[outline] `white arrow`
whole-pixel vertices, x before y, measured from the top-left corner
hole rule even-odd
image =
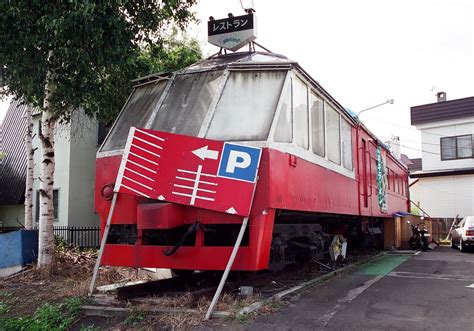
[[[225,211],[229,214],[236,214],[237,212],[234,207],[232,207],[227,210]]]
[[[213,150],[209,150],[207,145],[205,146],[200,148],[193,151],[191,152],[200,158],[201,160],[205,160],[207,158],[216,160],[217,159],[219,155],[219,151]]]

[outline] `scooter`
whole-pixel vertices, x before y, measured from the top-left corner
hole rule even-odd
[[[411,224],[412,235],[412,236],[409,240],[409,245],[411,249],[417,250],[421,248],[422,251],[427,251],[429,242],[428,241],[428,237],[430,237],[430,235],[428,231],[424,229],[419,229],[421,228],[417,225],[412,224],[408,220],[408,224]]]

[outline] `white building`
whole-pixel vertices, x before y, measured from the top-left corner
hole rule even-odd
[[[417,106],[411,108],[411,124],[421,131],[422,149],[422,160],[415,160],[411,168],[410,177],[415,180],[411,183],[410,191],[411,200],[415,203],[430,216],[434,218],[454,218],[458,215],[462,217],[474,214],[474,97],[446,101],[446,93],[440,91],[437,103]]]
[[[54,177],[54,195],[55,219],[54,226],[99,226],[99,218],[94,209],[95,156],[99,145],[98,136],[99,132],[97,122],[88,118],[83,111],[75,111],[69,124],[58,124],[55,135],[55,151],[56,163]],[[14,187],[21,186],[15,200],[0,201],[0,221],[6,227],[19,225],[17,221],[24,223],[24,206],[23,208],[26,170],[26,153],[23,139],[26,128],[26,122],[18,120],[11,123],[10,131],[2,134],[16,137],[14,146],[10,150],[18,150],[15,163],[20,170],[15,172],[16,176],[14,182],[4,174],[0,188],[0,194],[3,190],[7,195]],[[33,215],[34,221],[38,222],[39,214],[39,180],[41,161],[41,143],[39,139],[39,123],[42,115],[37,112],[33,115],[33,148],[37,148],[34,155]],[[21,109],[18,101],[13,101],[8,112],[14,117],[20,117],[17,112]],[[15,153],[8,153],[5,158],[13,157]],[[22,114],[26,106],[21,106]]]

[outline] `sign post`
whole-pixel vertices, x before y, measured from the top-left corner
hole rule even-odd
[[[117,198],[117,194],[118,193],[114,192],[111,205],[107,219],[106,224],[101,242],[99,253],[98,257],[97,258],[92,277],[88,295],[92,296],[95,290],[96,286],[96,282],[103,254],[109,231],[112,217],[114,212],[115,207]]]
[[[248,223],[248,217],[245,217],[244,219],[239,233],[235,244],[228,262],[225,270],[218,287],[210,305],[206,314],[205,320],[209,320],[214,310],[226,281],[227,278],[236,256],[239,248],[246,228]]]

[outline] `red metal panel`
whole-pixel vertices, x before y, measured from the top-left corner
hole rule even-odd
[[[269,153],[269,168],[270,184],[269,188],[270,200],[270,207],[273,208],[317,212],[341,214],[349,214],[358,215],[357,182],[353,179],[330,170],[321,166],[299,158],[289,154],[265,148],[264,153]],[[290,157],[295,158],[296,162],[290,163]]]
[[[162,252],[169,247],[163,246],[143,246],[139,240],[136,245],[106,245],[103,258],[103,265],[139,267],[155,267],[177,269],[206,270],[223,270],[227,263],[232,250],[232,246],[226,247],[207,247],[199,245],[192,247],[181,247],[176,253],[171,256],[165,256]],[[260,270],[267,269],[270,255],[270,245],[272,236],[273,226],[274,210],[269,210],[249,220],[249,246],[240,248],[233,266],[231,270]]]

